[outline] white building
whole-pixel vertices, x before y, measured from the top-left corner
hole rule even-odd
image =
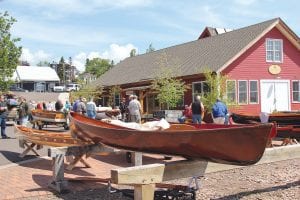
[[[60,80],[55,70],[49,67],[31,66],[17,66],[13,76],[13,80],[16,81],[17,85],[22,88],[29,91],[48,92],[52,91],[52,89],[54,86],[59,84]]]

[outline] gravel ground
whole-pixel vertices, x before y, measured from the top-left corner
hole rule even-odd
[[[300,159],[290,160],[253,166],[207,174],[199,179],[200,181],[200,188],[196,194],[196,199],[231,200],[236,200],[240,199],[249,200],[295,200],[300,199]],[[65,194],[56,194],[44,196],[25,198],[29,200],[35,199],[52,200],[61,199],[70,200],[68,199],[92,200],[96,199],[103,200],[122,200],[133,199],[124,196],[120,193],[109,194],[107,188],[102,188],[102,189],[83,191],[74,193],[70,192]],[[175,184],[182,184],[186,185],[188,180],[186,179],[182,179],[171,182]]]

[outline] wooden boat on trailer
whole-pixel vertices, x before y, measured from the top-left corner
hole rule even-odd
[[[15,125],[15,129],[18,136],[24,137],[25,140],[35,144],[49,146],[55,147],[74,146],[82,146],[90,143],[86,142],[85,142],[79,139],[76,139],[71,136],[70,132],[53,132],[34,129],[19,125]]]
[[[32,114],[33,120],[38,126],[40,130],[42,129],[44,125],[55,124],[53,125],[63,126],[66,131],[69,128],[68,123],[68,114],[63,112],[53,111],[44,110],[36,109],[37,110],[32,110]]]
[[[300,125],[300,112],[290,112],[284,111],[282,112],[278,112],[269,114],[268,119],[269,122],[276,122],[278,126],[291,125]],[[247,124],[252,123],[262,122],[259,115],[253,115],[241,113],[232,113],[231,117],[235,123]]]
[[[156,130],[144,131],[127,128],[112,124],[107,122],[91,119],[79,114],[70,112],[70,125],[71,133],[86,141],[92,141],[95,143],[102,143],[109,146],[122,149],[140,152],[169,155],[175,155],[184,157],[188,159],[203,159],[225,164],[244,165],[249,165],[254,164],[260,160],[264,152],[273,124],[230,125],[204,124],[200,125],[192,124],[171,124],[169,129],[161,130]]]

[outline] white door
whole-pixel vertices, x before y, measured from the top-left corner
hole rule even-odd
[[[290,109],[290,91],[289,80],[261,80],[261,108],[261,112],[264,112],[271,113],[275,111],[289,111]]]

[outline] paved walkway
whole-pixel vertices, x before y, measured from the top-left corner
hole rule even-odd
[[[17,199],[21,198],[34,199],[41,199],[50,195],[57,194],[54,190],[50,189],[48,186],[52,179],[52,160],[46,157],[42,157],[33,161],[25,161],[18,164],[11,164],[0,167],[0,178],[1,184],[0,195],[0,199]],[[118,154],[120,155],[98,156],[94,156],[86,161],[93,167],[89,168],[85,168],[80,162],[72,171],[65,170],[65,179],[71,179],[83,177],[85,178],[110,178],[110,169],[132,166],[125,161],[125,154]],[[103,183],[91,181],[70,181],[68,186],[69,191],[75,192],[87,190],[106,188],[107,185]],[[156,158],[144,156],[142,161],[145,163],[163,162],[162,156],[157,156]]]

